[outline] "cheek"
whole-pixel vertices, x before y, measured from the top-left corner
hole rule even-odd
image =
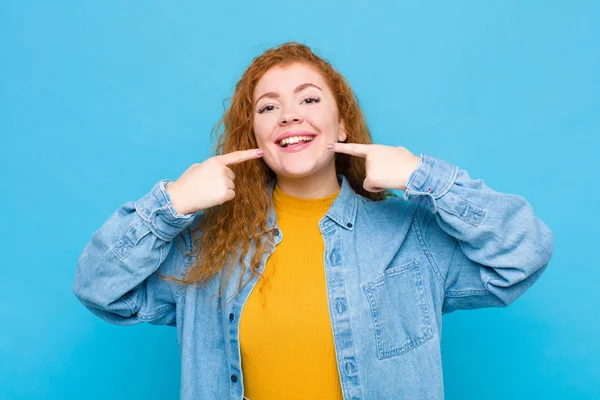
[[[254,136],[259,147],[263,147],[266,141],[266,138],[264,128],[263,128],[258,124],[254,124],[254,129],[253,127],[254,135]]]
[[[335,120],[330,117],[330,115],[322,114],[318,115],[307,116],[306,121],[311,125],[317,128],[323,138],[327,141],[337,141],[339,126]]]
[[[263,148],[265,147],[265,139],[258,135],[256,135],[256,140],[258,147]]]
[[[306,114],[305,119],[324,129],[329,129],[333,128],[337,124],[335,116],[335,111],[325,107],[312,110]]]

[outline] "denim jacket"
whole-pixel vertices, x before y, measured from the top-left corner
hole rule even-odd
[[[404,195],[375,202],[355,193],[344,176],[338,174],[341,191],[319,224],[325,247],[324,258],[328,304],[343,399],[444,399],[441,350],[442,315],[461,309],[508,306],[538,279],[549,263],[554,247],[553,233],[534,213],[530,204],[522,196],[497,192],[454,165],[426,154],[421,154],[418,168],[410,175]],[[195,256],[183,254],[180,247],[192,252],[191,228],[204,216],[202,211],[184,215],[177,213],[165,188],[173,181],[164,178],[139,200],[126,202],[95,232],[79,257],[73,287],[74,294],[89,311],[112,324],[129,325],[145,322],[176,327],[181,358],[180,399],[224,399],[241,400],[244,393],[239,336],[240,313],[258,278],[254,277],[235,297],[242,266],[237,263],[225,291],[226,298],[216,299],[222,280],[218,273],[205,286],[183,285],[158,279],[158,274],[182,276]],[[283,239],[272,207],[267,226],[276,231],[275,246]],[[261,259],[261,273],[272,249]],[[252,274],[247,267],[243,281]]]

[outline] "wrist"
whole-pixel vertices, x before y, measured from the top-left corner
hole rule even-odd
[[[178,213],[184,215],[189,213],[180,203],[178,194],[177,193],[177,189],[174,184],[175,183],[172,183],[165,187],[165,189],[168,194],[170,198],[171,199],[169,199],[173,207],[177,212]]]

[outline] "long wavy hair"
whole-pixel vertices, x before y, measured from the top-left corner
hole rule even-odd
[[[236,177],[236,195],[232,200],[205,210],[199,223],[192,229],[193,247],[192,255],[196,255],[193,263],[181,279],[172,276],[160,278],[186,284],[203,285],[218,273],[225,273],[225,282],[230,279],[236,253],[242,266],[237,290],[235,294],[256,275],[264,276],[258,272],[261,258],[273,243],[274,235],[267,225],[272,200],[268,184],[276,176],[261,157],[230,166]],[[297,42],[289,42],[267,50],[254,59],[237,84],[230,106],[211,132],[218,138],[215,154],[219,155],[258,147],[253,128],[253,92],[257,83],[268,70],[274,67],[284,67],[294,63],[301,63],[315,68],[323,77],[335,97],[340,117],[344,122],[347,136],[345,143],[372,144],[372,139],[358,101],[346,79],[326,60],[314,54],[308,46]],[[375,201],[383,200],[388,197],[397,197],[389,190],[374,193],[364,190],[363,183],[366,176],[364,158],[351,156],[341,153],[335,153],[336,173],[344,175],[355,193]],[[249,268],[253,271],[250,278],[242,283],[247,266],[244,261],[253,244],[255,245]],[[222,283],[218,296],[222,296],[222,289],[227,286]],[[269,243],[264,243],[262,239],[265,233]],[[219,134],[219,130],[223,125],[225,129]]]

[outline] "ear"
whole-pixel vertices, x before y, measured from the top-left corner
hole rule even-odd
[[[339,126],[338,141],[341,142],[345,141],[347,137],[346,129],[345,127],[344,120],[342,119],[340,119]]]

